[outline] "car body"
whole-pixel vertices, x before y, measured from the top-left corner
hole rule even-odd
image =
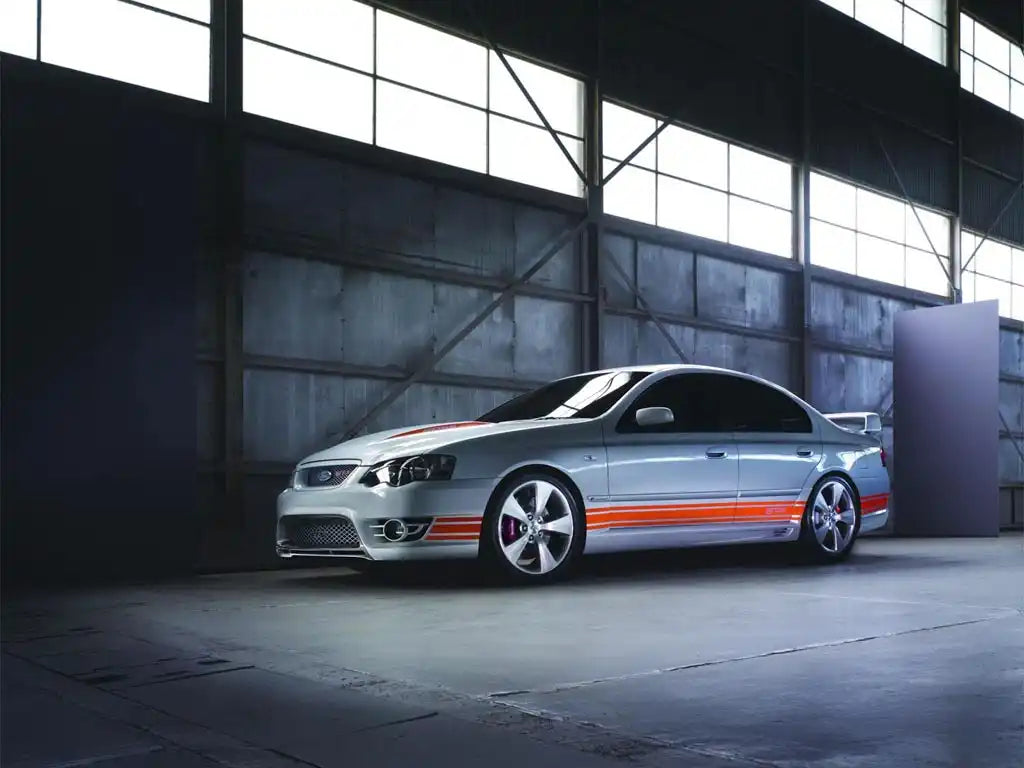
[[[479,557],[520,578],[553,578],[584,553],[760,542],[804,542],[808,551],[827,561],[845,558],[858,534],[886,525],[890,487],[877,414],[823,414],[776,384],[737,371],[694,365],[653,365],[610,369],[565,377],[515,399],[474,420],[388,430],[348,440],[302,459],[278,500],[277,551],[280,556],[340,557],[376,561]]]

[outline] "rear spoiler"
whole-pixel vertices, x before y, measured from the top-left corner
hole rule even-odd
[[[848,412],[846,413],[838,413],[824,414],[825,418],[840,428],[851,432],[878,436],[882,431],[881,418],[879,414],[871,412]]]

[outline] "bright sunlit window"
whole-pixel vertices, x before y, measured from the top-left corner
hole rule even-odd
[[[786,257],[792,257],[792,168],[787,162],[674,125],[667,128],[613,177],[604,189],[604,210],[610,214]],[[603,105],[603,175],[607,175],[657,129],[658,121],[654,118],[606,101]]]
[[[141,0],[132,4],[119,0],[43,0],[38,51],[36,44],[36,0],[1,0],[0,5],[0,49],[40,59],[45,62],[169,93],[205,101],[209,101],[210,5],[209,0]]]
[[[1024,249],[966,230],[961,232],[961,254],[965,268],[960,277],[964,302],[995,300],[999,301],[999,312],[1001,316],[1024,321]]]
[[[943,296],[950,295],[949,283],[943,270],[949,271],[950,220],[947,216],[822,174],[812,173],[810,187],[810,261],[814,265]]]
[[[1020,117],[1024,117],[1024,53],[1019,45],[1000,35],[965,14],[960,14],[961,32],[960,75],[962,88]]]
[[[946,64],[946,0],[821,0],[826,4],[837,9],[903,45],[941,64]]]
[[[576,196],[584,192],[581,179],[496,53],[479,44],[353,0],[245,0],[243,109],[252,113],[456,166]],[[505,57],[577,165],[583,164],[582,81],[511,56]]]

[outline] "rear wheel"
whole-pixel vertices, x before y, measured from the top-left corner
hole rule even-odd
[[[826,476],[816,485],[809,497],[803,518],[800,539],[800,543],[805,555],[818,562],[836,562],[844,559],[850,554],[859,531],[860,521],[859,501],[849,482],[839,476]]]
[[[544,473],[532,473],[518,476],[502,486],[491,500],[483,522],[481,556],[488,569],[504,579],[520,583],[544,583],[556,580],[567,574],[583,548],[585,524],[582,511],[573,493],[558,477]]]

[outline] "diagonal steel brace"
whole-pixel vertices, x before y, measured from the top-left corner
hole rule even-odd
[[[547,119],[520,78],[509,63],[505,54],[494,42],[488,34],[474,3],[473,0],[466,0],[465,5],[487,47],[494,51],[502,64],[530,105],[545,128],[548,132],[583,183],[587,184],[587,177],[579,165],[569,152],[561,140],[558,134]]]
[[[352,426],[345,431],[345,438],[349,439],[355,435],[379,414],[391,405],[415,383],[430,372],[436,364],[488,318],[510,295],[514,290],[528,281],[539,271],[581,231],[590,218],[584,217],[573,226],[554,239],[543,251],[541,256],[524,272],[501,289],[497,297],[481,310],[448,341],[424,360],[411,375],[404,379]]]
[[[670,334],[660,319],[644,298],[638,287],[621,266],[605,251],[604,256],[639,302],[641,306],[668,342],[683,363],[689,363],[690,361],[676,341]]]
[[[872,132],[883,154],[885,159],[897,182],[905,202],[909,204],[919,226],[924,234],[929,246],[939,265],[950,287],[955,289],[954,281],[951,270],[946,267],[919,215],[917,207],[911,200],[901,177],[879,133],[872,126]]]
[[[665,120],[624,159],[618,163],[616,167],[601,181],[601,186],[607,185],[614,176],[627,165],[637,156],[669,126],[670,122]]]
[[[1024,460],[1024,449],[1019,442],[1013,435],[1013,431],[1010,427],[1000,408],[999,411],[999,417],[1008,436],[1008,438],[1013,445],[1021,459]]]
[[[961,274],[965,271],[972,262],[982,246],[989,238],[991,234],[1009,208],[1014,198],[1024,187],[1024,181],[1022,181],[1011,190],[999,211],[981,238],[976,245],[970,256],[961,266]]]

